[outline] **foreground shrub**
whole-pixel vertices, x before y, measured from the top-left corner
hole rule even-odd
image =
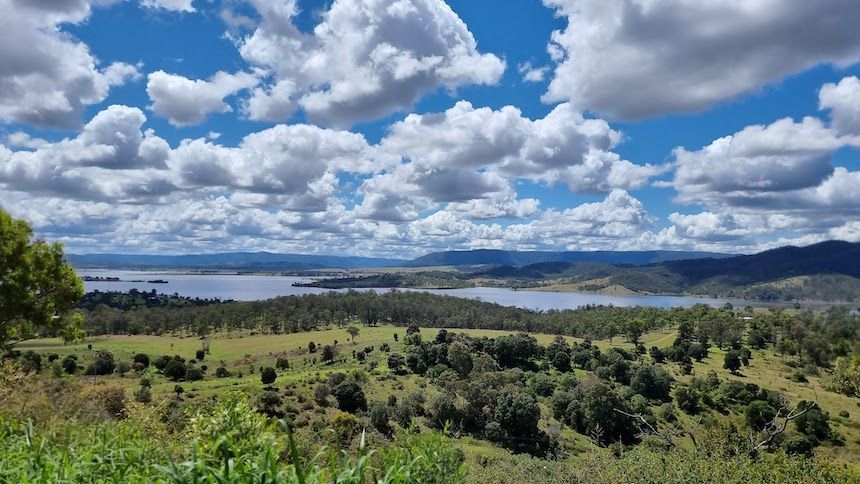
[[[112,385],[108,386],[100,386],[89,388],[85,391],[85,397],[96,403],[98,407],[104,410],[110,417],[121,418],[125,416],[126,402],[125,389],[117,385]]]
[[[196,413],[186,433],[168,434],[153,408],[134,408],[128,420],[102,422],[76,421],[63,428],[44,429],[34,424],[0,418],[0,482],[122,482],[323,483],[337,482],[348,483],[457,483],[463,480],[462,456],[440,433],[404,434],[380,452],[367,450],[363,439],[356,452],[349,454],[329,449],[310,449],[305,454],[315,456],[306,460],[299,451],[300,443],[284,421],[275,422],[257,413],[242,395],[231,395],[209,411]]]
[[[96,358],[93,362],[87,369],[86,373],[89,375],[108,375],[113,373],[116,367],[116,363],[113,354],[107,350],[103,350],[98,353]]]

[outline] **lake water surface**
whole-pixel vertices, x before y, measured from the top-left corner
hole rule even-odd
[[[87,291],[126,291],[133,289],[148,291],[155,289],[158,293],[177,294],[187,297],[214,298],[241,300],[260,300],[286,295],[318,294],[332,291],[328,289],[292,286],[293,282],[306,282],[311,279],[289,276],[245,275],[227,274],[184,274],[155,271],[151,272],[112,270],[78,270],[78,275],[97,277],[117,277],[124,282],[88,281],[84,283]],[[475,299],[506,305],[539,310],[575,308],[589,304],[624,306],[647,306],[660,307],[691,306],[697,303],[704,303],[714,306],[723,305],[726,301],[743,306],[745,302],[722,299],[668,296],[622,296],[569,292],[516,291],[505,288],[475,287],[477,288],[426,290],[421,291]],[[167,284],[149,283],[145,281],[158,279],[167,280]],[[389,289],[373,289],[377,291],[386,291]]]

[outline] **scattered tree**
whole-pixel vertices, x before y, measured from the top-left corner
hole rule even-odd
[[[186,366],[184,360],[177,356],[172,358],[165,367],[163,372],[166,377],[174,381],[178,381],[184,378],[186,373]]]
[[[203,373],[202,369],[195,366],[188,365],[186,369],[185,380],[190,381],[198,381],[203,379]]]
[[[771,422],[776,415],[776,410],[765,401],[760,400],[756,400],[748,404],[744,412],[747,425],[751,428],[757,431],[763,430],[766,425]]]
[[[678,408],[689,414],[697,414],[700,410],[699,396],[697,392],[685,386],[681,386],[675,390],[675,398]]]
[[[322,353],[322,361],[329,363],[333,362],[336,355],[334,347],[330,345],[324,345]]]
[[[357,326],[351,325],[346,328],[347,332],[350,336],[352,344],[356,344],[355,340],[356,336],[360,333],[360,329]]]
[[[354,380],[345,380],[335,387],[331,391],[338,403],[338,408],[344,411],[353,413],[359,410],[364,410],[367,406],[365,394],[360,386]]]
[[[737,372],[741,367],[741,363],[739,351],[731,350],[725,353],[723,368],[729,370],[733,374],[737,374]]]
[[[551,395],[555,389],[555,383],[551,376],[542,372],[537,373],[530,379],[529,384],[530,389],[537,395],[546,397]]]
[[[317,404],[324,407],[328,405],[328,398],[331,393],[328,385],[324,383],[319,383],[314,389],[314,399]]]
[[[370,417],[371,425],[383,434],[387,434],[390,430],[389,420],[390,418],[390,410],[389,406],[381,402],[377,401],[372,404],[370,411]]]
[[[62,361],[61,363],[63,370],[66,374],[72,374],[76,373],[77,369],[77,357],[74,355],[67,355]]]
[[[139,367],[145,369],[150,366],[150,359],[148,355],[142,353],[138,353],[133,358],[133,364],[139,364]]]
[[[802,400],[795,408],[790,408],[787,400],[783,398],[780,406],[775,412],[773,417],[770,422],[765,423],[760,431],[756,434],[748,436],[748,452],[751,456],[757,454],[759,450],[770,445],[771,442],[785,431],[789,423],[801,417],[816,407],[816,402],[808,403]]]
[[[265,385],[270,385],[276,381],[277,375],[275,369],[271,367],[263,367],[260,373],[261,381]]]
[[[450,366],[459,373],[461,377],[466,377],[472,370],[473,364],[470,347],[461,341],[455,341],[448,346],[447,357]]]
[[[283,416],[283,413],[278,410],[278,408],[283,402],[283,401],[276,391],[270,390],[266,390],[260,395],[258,408],[261,413],[273,418],[278,418]]]
[[[124,377],[131,369],[131,365],[127,362],[125,361],[121,361],[116,365],[116,369],[117,375],[118,373],[120,377]]]
[[[97,355],[96,358],[88,368],[86,373],[89,375],[109,375],[114,372],[116,365],[113,354],[107,350],[100,350]]]
[[[670,400],[670,392],[673,379],[669,373],[661,366],[645,364],[639,366],[633,370],[630,379],[630,387],[633,392],[641,395],[648,399],[666,401]]]
[[[392,353],[388,355],[387,363],[390,371],[395,374],[401,375],[406,373],[405,368],[406,361],[403,355],[396,353]]]
[[[534,397],[522,391],[504,390],[499,396],[496,402],[496,406],[494,420],[499,423],[500,427],[508,435],[515,438],[526,438],[535,436],[538,432],[538,422],[540,418],[540,409]]]
[[[150,403],[152,399],[151,395],[151,391],[149,387],[142,386],[135,391],[134,396],[136,401],[142,403]]]

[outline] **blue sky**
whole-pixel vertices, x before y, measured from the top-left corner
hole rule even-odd
[[[481,248],[568,250],[697,249],[747,253],[787,244],[803,245],[829,239],[860,240],[860,66],[860,6],[841,0],[827,0],[804,6],[788,0],[719,0],[698,6],[679,0],[513,0],[502,3],[485,0],[64,0],[35,4],[20,0],[0,0],[0,66],[0,155],[0,206],[30,221],[39,237],[64,242],[71,252],[188,253],[242,250],[411,257],[435,250]]]

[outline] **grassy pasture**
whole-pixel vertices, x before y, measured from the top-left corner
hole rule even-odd
[[[402,349],[402,342],[406,328],[385,325],[372,327],[361,327],[354,346],[344,328],[336,328],[301,333],[279,334],[217,333],[210,337],[210,353],[206,358],[215,361],[223,360],[229,365],[239,362],[249,355],[259,357],[286,353],[293,357],[306,356],[308,344],[312,341],[319,346],[337,343],[342,350],[360,349],[368,345],[375,346],[388,342],[394,352]],[[118,359],[130,359],[135,353],[145,353],[153,357],[177,354],[186,358],[192,358],[196,350],[202,348],[202,340],[193,336],[108,335],[88,338],[76,344],[66,345],[58,338],[50,338],[26,341],[15,346],[21,351],[32,350],[43,353],[52,352],[62,355],[71,354],[82,354],[103,349],[111,350]],[[645,346],[654,345],[664,347],[670,346],[675,336],[675,330],[664,330],[642,336]],[[448,331],[478,337],[484,336],[492,338],[512,333],[509,331],[455,328]],[[592,342],[603,350],[613,346],[629,348],[634,346],[620,337],[615,337],[611,345],[607,339]],[[532,333],[540,345],[548,345],[555,336],[550,334]],[[425,328],[420,331],[424,339],[433,339],[439,329]],[[581,338],[565,337],[570,343],[581,342]],[[401,343],[394,342],[394,333],[400,335]],[[87,349],[92,344],[92,350]]]
[[[216,333],[209,336],[210,352],[200,364],[208,367],[207,376],[203,381],[181,383],[185,391],[193,394],[197,398],[215,396],[231,389],[256,389],[260,387],[259,367],[274,366],[277,357],[286,355],[290,361],[291,369],[279,373],[275,385],[295,384],[309,395],[313,387],[312,381],[326,378],[328,374],[338,371],[351,371],[362,367],[351,358],[352,350],[361,351],[366,345],[376,348],[368,357],[368,361],[375,361],[379,367],[374,373],[387,374],[387,353],[379,352],[379,344],[388,343],[392,352],[404,352],[405,327],[384,326],[362,327],[354,345],[344,327],[316,331],[286,334]],[[100,350],[110,350],[118,361],[129,361],[136,353],[144,353],[154,359],[162,355],[178,355],[188,360],[194,358],[196,350],[201,349],[203,341],[196,336],[186,335],[109,335],[88,338],[76,344],[66,345],[58,338],[31,340],[15,346],[22,351],[32,350],[41,353],[56,353],[62,357],[68,354],[77,355],[79,362],[86,363]],[[368,394],[383,401],[389,394],[402,395],[418,390],[419,377],[409,375],[398,377],[396,383],[370,378]],[[675,337],[674,330],[664,330],[642,336],[646,346],[670,346]],[[151,372],[153,395],[171,394],[177,384]],[[319,364],[323,344],[333,344],[337,339],[340,358],[333,365]],[[138,375],[131,371],[125,378],[114,376],[92,378],[93,382],[109,380],[127,387],[130,391],[138,385]],[[484,336],[492,338],[512,333],[508,331],[456,328],[448,331],[479,337]],[[604,350],[614,346],[628,348],[634,347],[621,337],[615,337],[611,344],[607,339],[592,342]],[[214,370],[222,361],[234,376],[219,379],[213,376]],[[533,333],[540,345],[549,345],[555,335]],[[439,330],[435,328],[422,328],[421,332],[423,339],[433,339]],[[317,354],[308,354],[307,347],[311,341],[318,346]],[[421,390],[432,394],[435,390],[431,384]],[[581,338],[565,337],[570,343],[581,342]],[[399,334],[399,342],[395,342],[394,334]]]
[[[387,380],[387,354],[378,350],[380,344],[389,343],[392,352],[404,352],[405,327],[384,326],[362,327],[354,345],[344,327],[302,333],[284,334],[218,333],[209,336],[210,352],[200,364],[208,366],[207,377],[201,381],[180,383],[195,398],[208,398],[236,388],[255,390],[261,387],[259,372],[260,366],[273,366],[277,357],[287,354],[292,368],[279,374],[274,386],[294,385],[297,393],[310,397],[314,385],[335,371],[352,371],[362,367],[351,358],[352,350],[361,351],[366,345],[376,348],[367,358],[378,364],[366,386],[369,400],[384,400],[390,395],[402,396],[419,390],[430,398],[437,390],[423,378],[412,375],[401,376],[394,380]],[[815,400],[831,417],[831,424],[845,439],[844,447],[823,447],[819,450],[847,463],[860,462],[860,400],[824,390],[823,376],[807,375],[808,383],[798,383],[788,379],[794,370],[788,366],[789,358],[776,355],[772,349],[754,350],[750,365],[742,368],[739,375],[732,375],[722,367],[725,351],[712,346],[708,359],[694,365],[694,375],[703,376],[710,370],[715,370],[722,380],[735,380],[782,392],[794,402]],[[146,353],[153,359],[159,356],[177,354],[187,359],[192,359],[203,342],[195,336],[185,335],[150,336],[146,335],[126,336],[111,335],[88,338],[77,344],[65,345],[58,339],[31,340],[17,345],[19,351],[33,350],[41,353],[76,354],[81,362],[87,362],[97,351],[105,349],[112,351],[118,360],[130,360],[135,353]],[[461,442],[471,457],[497,454],[500,450],[487,442],[471,437]],[[646,346],[670,347],[676,336],[676,330],[668,329],[644,335],[641,339]],[[319,362],[322,345],[333,344],[337,339],[340,356],[334,364],[323,365]],[[156,395],[171,394],[176,383],[154,374],[152,391]],[[471,329],[449,329],[450,332],[493,338],[511,333],[507,331]],[[124,378],[116,376],[93,378],[117,382],[131,390],[137,386],[139,376],[132,372]],[[592,342],[604,350],[613,347],[633,348],[623,337],[615,337],[612,342],[601,340]],[[585,437],[566,430],[565,439],[576,448],[584,449],[590,445]],[[214,369],[223,362],[232,373],[232,377],[220,379],[213,377]],[[677,365],[669,364],[668,368],[679,382],[688,382],[693,377],[680,374]],[[533,334],[541,345],[548,345],[555,336],[548,334]],[[421,333],[425,340],[434,338],[438,329],[422,328]],[[315,354],[308,354],[307,347],[312,340],[321,349]],[[688,423],[694,420],[680,411],[679,416]],[[838,416],[841,410],[849,410],[849,418]],[[743,415],[732,414],[731,418],[741,423]],[[579,338],[565,337],[570,343],[581,342]],[[399,342],[394,341],[394,334],[399,334]]]

